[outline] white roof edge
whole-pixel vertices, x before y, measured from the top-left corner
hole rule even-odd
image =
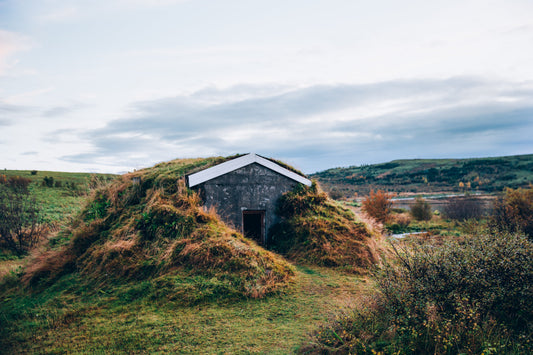
[[[193,187],[202,183],[233,171],[253,163],[257,163],[278,173],[298,182],[311,187],[312,182],[308,179],[281,166],[269,160],[257,155],[254,152],[246,155],[233,159],[198,172],[187,176],[188,183],[189,187]]]

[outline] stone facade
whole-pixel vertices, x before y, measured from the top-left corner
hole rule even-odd
[[[275,213],[276,202],[282,194],[293,189],[299,182],[278,173],[257,163],[253,163],[238,169],[204,182],[193,188],[198,190],[206,208],[214,207],[221,218],[235,229],[244,233],[243,224],[255,223],[246,215],[253,214],[260,215],[262,220],[260,236],[254,237],[261,244],[268,246],[268,229],[277,222],[278,218]]]

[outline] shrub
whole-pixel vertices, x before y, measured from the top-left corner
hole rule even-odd
[[[445,206],[443,211],[445,216],[450,219],[455,220],[460,220],[462,221],[470,219],[477,219],[483,217],[483,209],[480,201],[474,198],[467,196],[462,197],[457,197],[450,199],[448,203]]]
[[[496,200],[493,206],[493,210],[489,222],[491,229],[507,230],[512,232],[523,231],[529,238],[533,238],[533,186],[528,189],[506,189],[504,197]]]
[[[523,236],[507,233],[482,234],[462,241],[449,241],[441,247],[423,246],[407,251],[397,251],[397,262],[386,264],[376,272],[377,293],[369,304],[352,314],[340,317],[315,335],[318,345],[310,346],[316,354],[327,349],[345,353],[425,353],[443,354],[450,353],[531,353],[533,347],[529,340],[533,335],[533,295],[531,285],[533,274],[533,244]]]
[[[416,198],[415,203],[411,208],[410,213],[412,217],[419,221],[426,221],[431,220],[432,216],[431,207],[429,203],[425,200],[422,198]]]
[[[331,199],[338,200],[342,199],[344,197],[343,193],[334,188],[335,189],[330,190],[328,194]]]
[[[27,190],[26,182],[20,182],[24,180],[17,179],[15,184],[9,187],[0,185],[0,240],[3,244],[3,246],[18,254],[22,254],[34,245],[43,234],[44,228],[40,223],[39,212],[35,199],[30,196]]]
[[[42,185],[42,186],[49,187],[54,187],[54,179],[55,178],[46,176],[43,178]]]
[[[8,178],[4,175],[0,178],[0,184],[5,186],[15,191],[15,192],[19,192],[23,194],[27,194],[28,192],[28,187],[31,182],[31,179],[26,178],[18,176],[12,176]]]
[[[380,222],[385,223],[389,219],[391,211],[392,206],[392,202],[390,199],[394,196],[392,193],[388,193],[382,190],[377,190],[375,193],[372,189],[369,195],[362,202],[362,210],[370,216]]]
[[[74,195],[84,195],[85,193],[85,191],[79,187],[81,185],[74,182],[69,182],[67,181],[65,185],[68,190]]]
[[[393,214],[386,226],[387,230],[388,230],[393,233],[403,233],[408,231],[409,229],[408,228],[411,222],[411,217],[407,214],[401,213],[403,214]]]

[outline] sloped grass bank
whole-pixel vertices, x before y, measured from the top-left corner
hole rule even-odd
[[[199,353],[206,354],[229,353],[256,353],[285,354],[294,352],[308,340],[308,334],[320,324],[327,322],[329,315],[345,308],[347,304],[358,303],[359,295],[370,293],[370,283],[355,275],[342,273],[335,269],[308,266],[297,268],[293,282],[285,293],[259,299],[248,299],[232,302],[222,299],[186,307],[176,300],[149,300],[145,298],[127,301],[106,289],[92,290],[77,288],[75,275],[64,277],[53,286],[38,294],[29,295],[19,289],[12,289],[0,297],[0,350],[11,354],[34,353],[70,353],[74,354],[97,353]]]
[[[38,257],[28,268],[22,280],[34,293],[48,287],[67,275],[74,273],[85,286],[116,294],[121,289],[133,298],[138,297],[153,299],[175,299],[187,305],[222,297],[232,299],[263,297],[286,287],[293,274],[293,268],[280,257],[259,247],[222,223],[213,211],[203,211],[198,195],[186,188],[183,177],[187,173],[219,163],[225,158],[198,159],[176,160],[120,177],[110,184],[95,191],[80,215],[69,230],[63,232],[59,237],[70,240],[65,246],[48,252]]]
[[[293,191],[287,193],[280,198],[277,209],[277,213],[281,218],[280,222],[271,228],[272,249],[299,263],[333,267],[341,267],[356,272],[364,273],[380,260],[380,254],[383,250],[380,243],[382,236],[375,234],[374,236],[365,223],[356,221],[355,215],[329,198],[315,182],[309,187],[301,185]]]

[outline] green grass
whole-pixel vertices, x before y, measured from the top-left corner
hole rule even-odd
[[[45,223],[56,223],[64,221],[80,212],[86,199],[89,188],[91,177],[96,176],[103,179],[113,179],[117,175],[107,174],[77,173],[46,171],[37,171],[36,175],[29,170],[2,170],[0,175],[13,176],[18,176],[30,179],[31,181],[29,188],[31,196],[35,198],[38,206],[41,208],[41,217]],[[43,186],[42,182],[45,177],[53,178],[54,182],[54,187]],[[55,186],[55,182],[59,182],[60,186]]]
[[[32,174],[32,170],[0,170],[0,174],[6,175],[7,177],[14,176],[19,176],[31,179],[33,183],[41,183],[45,176],[54,178],[54,181],[61,181],[63,185],[67,182],[72,182],[83,185],[86,185],[88,181],[92,175],[114,178],[117,175],[111,174],[98,174],[94,173],[74,172],[41,171],[37,171],[37,174]]]
[[[356,302],[360,294],[370,291],[369,283],[356,276],[325,268],[307,266],[298,268],[293,284],[287,292],[262,299],[249,299],[236,302],[215,301],[188,307],[173,301],[145,301],[125,303],[107,295],[105,291],[77,289],[75,275],[62,279],[61,283],[39,294],[15,293],[4,292],[0,301],[0,323],[5,321],[0,345],[11,353],[138,353],[201,353],[205,354],[228,353],[261,353],[284,354],[296,351],[300,345],[309,340],[309,334],[320,324],[327,322],[331,314],[338,312],[352,302]]]
[[[60,222],[61,221],[80,212],[86,199],[86,195],[73,195],[61,189],[53,188],[40,187],[32,185],[30,188],[30,192],[35,199],[37,203],[41,208],[41,215],[44,221],[48,223]]]

